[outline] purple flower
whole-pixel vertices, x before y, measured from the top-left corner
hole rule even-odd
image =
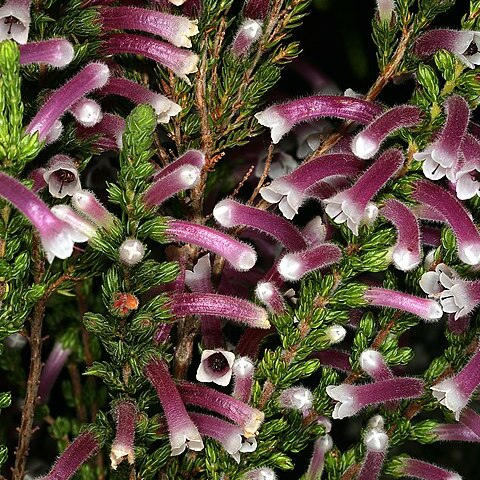
[[[285,310],[285,303],[284,298],[282,294],[274,282],[260,281],[257,285],[255,289],[255,294],[258,299],[266,306],[269,311],[276,314],[282,314]]]
[[[407,105],[400,105],[402,106],[394,107],[372,120],[360,133],[356,135],[352,143],[352,150],[355,155],[363,159],[368,159],[373,157],[378,151],[381,145],[387,137],[399,129],[417,125],[421,119],[421,111],[418,107]]]
[[[305,475],[305,480],[317,480],[321,478],[323,472],[324,466],[325,456],[333,447],[333,441],[330,435],[327,434],[315,440],[313,454],[307,471]]]
[[[419,460],[407,457],[400,458],[400,465],[396,469],[396,473],[417,479],[426,480],[462,480],[461,476],[455,472],[450,471],[429,463]]]
[[[350,362],[350,356],[347,352],[335,349],[328,349],[320,351],[314,352],[311,356],[320,360],[321,365],[335,369],[349,374],[352,370]]]
[[[282,391],[278,399],[280,405],[284,408],[296,410],[300,411],[301,413],[305,415],[312,409],[313,405],[314,398],[312,393],[309,389],[302,387],[292,387],[286,389]]]
[[[360,471],[356,480],[374,480],[378,479],[385,459],[389,441],[388,436],[385,432],[383,426],[383,419],[378,415],[372,419],[371,419],[369,427],[366,431],[363,439],[366,450],[366,454]]]
[[[337,401],[332,416],[335,419],[340,419],[354,415],[367,406],[383,403],[388,401],[420,397],[423,393],[424,387],[424,382],[420,379],[404,377],[395,378],[362,385],[356,385],[344,384],[337,386],[331,385],[326,387],[326,392],[332,399]]]
[[[414,53],[423,58],[431,56],[439,50],[444,49],[453,53],[465,64],[471,69],[480,64],[480,55],[479,51],[480,45],[480,32],[466,30],[432,29],[421,35],[416,41],[414,45]]]
[[[254,19],[246,18],[239,27],[231,47],[233,55],[236,57],[243,57],[247,55],[253,45],[260,37],[262,33],[262,22]]]
[[[61,343],[56,342],[46,361],[45,365],[42,370],[38,391],[38,395],[40,398],[40,403],[44,404],[48,402],[52,388],[57,379],[71,352],[71,349],[64,347]]]
[[[111,467],[115,470],[117,469],[119,464],[125,459],[127,459],[129,464],[133,466],[135,455],[134,449],[135,427],[138,413],[136,405],[131,401],[127,400],[123,400],[117,404],[114,410],[114,414],[116,423],[116,435],[110,453]]]
[[[480,438],[480,415],[473,410],[469,408],[465,408],[462,412],[459,419],[462,424],[466,426],[471,430]]]
[[[145,368],[145,374],[154,387],[156,391],[165,415],[170,435],[170,442],[172,450],[171,456],[175,456],[181,454],[187,448],[198,452],[204,448],[203,442],[197,428],[187,412],[185,406],[174,382],[169,373],[167,366],[163,360],[152,358]]]
[[[154,182],[161,177],[164,177],[181,167],[181,166],[188,165],[195,167],[200,170],[204,168],[205,157],[204,153],[198,150],[187,150],[186,152],[169,164],[156,172],[153,177]]]
[[[480,350],[478,349],[463,369],[454,376],[438,383],[431,387],[434,397],[443,405],[450,410],[454,412],[456,420],[458,421],[462,410],[467,404],[473,394],[480,384]]]
[[[94,141],[92,145],[107,150],[121,150],[123,146],[123,141],[122,137],[126,126],[125,120],[121,116],[108,113],[105,113],[101,121],[96,124],[92,127],[77,126],[77,134],[82,138],[90,137],[96,135],[101,135],[101,138]]]
[[[26,44],[28,39],[29,29],[31,20],[30,15],[31,0],[7,0],[0,9],[0,41],[11,39],[20,44]]]
[[[74,160],[67,156],[63,155],[56,155],[50,159],[43,173],[43,177],[48,186],[50,194],[56,198],[63,198],[68,195],[71,196],[80,191],[81,187],[78,171]]]
[[[88,128],[92,127],[101,121],[103,117],[103,113],[99,104],[95,101],[91,99],[83,97],[78,101],[69,109],[70,113],[74,116],[75,120],[83,126]]]
[[[20,65],[26,65],[34,63],[41,64],[45,64],[60,68],[64,67],[70,63],[74,57],[74,50],[72,44],[68,41],[64,39],[52,39],[36,42],[30,42],[20,46]],[[1,17],[0,19],[0,27],[2,24]]]
[[[439,424],[432,429],[431,433],[435,435],[437,441],[452,441],[469,442],[480,443],[480,437],[477,435],[469,428],[465,425],[456,423],[454,424]]]
[[[254,366],[253,362],[247,357],[241,357],[236,359],[233,365],[234,388],[232,394],[233,397],[245,403],[249,403],[253,386]]]
[[[267,467],[257,468],[246,472],[242,478],[242,480],[276,480],[277,476],[273,470]]]
[[[461,145],[461,160],[463,159],[455,170],[455,177],[454,179],[457,197],[461,200],[464,200],[472,198],[480,193],[480,183],[478,180],[478,175],[480,171],[480,141],[472,135],[467,133],[465,136]]]
[[[71,201],[74,208],[81,214],[97,226],[108,229],[114,224],[114,217],[99,201],[92,192],[85,190],[75,192]]]
[[[367,373],[374,381],[379,381],[391,379],[394,377],[393,373],[385,361],[381,353],[375,350],[367,349],[362,352],[360,356],[360,365],[363,371]]]
[[[76,241],[81,242],[85,242],[92,238],[95,234],[97,227],[91,223],[83,217],[79,215],[70,207],[66,205],[60,204],[61,205],[56,205],[51,208],[51,212],[61,220],[62,220],[71,226],[78,233],[83,236],[83,239],[78,238]]]
[[[196,375],[196,379],[200,382],[212,382],[221,386],[227,386],[230,382],[232,375],[232,369],[235,358],[235,354],[226,350],[217,349],[213,350],[203,350],[201,357],[199,366]]]
[[[272,143],[276,143],[298,123],[324,117],[332,117],[355,121],[362,124],[367,124],[380,114],[382,110],[380,106],[370,102],[356,98],[339,96],[317,95],[319,96],[306,97],[270,107],[263,111],[255,114],[255,117],[261,125],[271,128]]]
[[[247,18],[258,19],[262,20],[266,18],[270,5],[270,0],[246,0],[245,5],[243,11],[243,15]]]

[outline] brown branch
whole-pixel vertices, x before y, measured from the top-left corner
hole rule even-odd
[[[271,143],[268,149],[265,165],[264,169],[256,187],[254,191],[248,201],[246,205],[251,205],[254,201],[257,196],[267,177],[269,172],[274,150],[274,145],[275,144]]]

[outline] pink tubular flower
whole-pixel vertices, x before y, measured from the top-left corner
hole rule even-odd
[[[403,164],[403,153],[399,150],[393,149],[389,149],[382,154],[373,164],[356,182],[353,186],[343,191],[324,201],[326,205],[325,211],[335,222],[340,223],[347,222],[347,225],[354,234],[358,235],[359,224],[369,216],[369,205],[372,199],[395,174]],[[373,210],[378,211],[375,205]]]
[[[68,195],[71,196],[82,189],[77,168],[73,159],[64,155],[56,155],[50,159],[43,173],[43,178],[48,185],[50,194],[56,198],[63,198]]]
[[[205,157],[204,153],[198,150],[188,150],[183,154],[172,162],[154,174],[153,179],[155,181],[160,178],[166,176],[181,167],[181,166],[188,165],[195,167],[200,170],[204,167]]]
[[[333,117],[348,120],[352,120],[362,124],[367,124],[380,114],[382,110],[379,105],[363,100],[357,98],[338,96],[319,95],[317,96],[307,97],[270,107],[263,111],[255,114],[255,117],[261,125],[271,128],[272,143],[276,143],[298,123],[323,117]]]
[[[92,224],[83,217],[77,214],[72,208],[67,205],[59,204],[61,205],[56,205],[51,208],[52,213],[65,222],[71,226],[75,231],[80,233],[84,237],[83,240],[78,240],[76,241],[83,242],[87,241],[94,236],[97,228],[96,226]]]
[[[365,433],[363,440],[366,448],[366,454],[360,471],[356,480],[375,480],[379,478],[386,455],[386,453],[388,446],[388,437],[383,428],[383,419],[379,416],[377,416],[381,419],[379,425],[370,427]],[[375,418],[374,422],[378,422]]]
[[[116,95],[124,97],[137,104],[150,104],[154,109],[157,116],[157,123],[168,123],[170,117],[175,116],[181,111],[181,107],[177,104],[169,99],[165,96],[154,92],[142,85],[124,78],[111,77],[108,82],[98,93],[101,95]]]
[[[232,368],[235,358],[235,354],[226,350],[216,349],[214,350],[203,350],[201,357],[199,366],[197,370],[196,377],[197,381],[205,383],[210,382],[223,386],[227,386],[230,382],[232,375]]]
[[[64,348],[62,344],[58,342],[56,342],[46,361],[45,365],[42,370],[38,391],[38,395],[40,398],[40,403],[44,404],[48,402],[51,390],[68,358],[71,352],[70,348]]]
[[[282,391],[280,395],[278,400],[280,405],[284,408],[296,410],[300,411],[301,413],[305,415],[312,409],[314,398],[312,393],[309,389],[302,387],[291,387]]]
[[[56,480],[60,479],[65,480],[69,480],[76,472],[100,447],[99,443],[92,432],[88,431],[85,431],[76,438],[59,457],[50,471],[46,476],[41,477],[41,480]]]
[[[284,245],[287,249],[292,251],[304,249],[307,245],[302,235],[291,223],[284,219],[275,215],[260,209],[242,204],[232,199],[226,199],[218,202],[213,211],[213,215],[216,221],[225,228],[230,228],[242,225],[259,230],[269,235],[277,240]]]
[[[455,170],[455,175],[454,180],[457,197],[461,200],[469,199],[480,193],[480,183],[478,180],[478,174],[480,171],[480,140],[476,137],[468,133],[467,133],[464,138],[460,147],[462,156],[458,166]]]
[[[152,358],[145,368],[145,374],[154,387],[156,391],[165,415],[169,431],[172,451],[171,455],[174,456],[181,454],[187,448],[196,451],[201,451],[204,447],[203,442],[197,428],[187,413],[186,409],[179,392],[169,372],[166,364],[163,360]]]
[[[333,445],[333,441],[330,435],[327,434],[315,440],[313,454],[307,471],[305,475],[305,480],[317,480],[321,478],[323,471],[324,467],[325,455],[332,449]]]
[[[438,383],[431,387],[434,397],[443,405],[454,413],[457,421],[459,420],[462,409],[466,406],[473,394],[480,384],[480,351],[477,347],[477,350],[463,369],[454,376]]]
[[[246,300],[230,296],[211,293],[183,293],[172,296],[171,309],[173,314],[179,317],[191,315],[209,315],[222,317],[246,324],[252,327],[266,329],[270,328],[267,312],[262,308]]]
[[[473,410],[469,408],[464,408],[459,419],[462,424],[466,426],[471,430],[480,438],[480,415]]]
[[[466,425],[454,423],[456,424],[439,424],[432,429],[431,433],[435,435],[437,441],[454,441],[467,442],[480,443],[480,437],[477,435],[469,428]]]
[[[11,39],[20,44],[26,44],[28,39],[29,29],[31,20],[30,15],[31,0],[7,0],[0,9],[0,41]]]
[[[266,18],[270,5],[270,0],[246,0],[245,5],[243,11],[243,15],[247,18],[258,19],[263,20]]]
[[[52,94],[31,121],[27,127],[26,132],[31,134],[38,132],[40,140],[44,140],[56,121],[77,101],[86,94],[95,89],[100,88],[107,82],[109,75],[109,70],[107,66],[101,63],[90,63],[64,85]]]
[[[331,385],[326,387],[326,392],[332,399],[337,401],[332,416],[335,419],[340,419],[354,415],[367,406],[383,403],[388,401],[420,397],[423,393],[424,387],[424,382],[420,379],[405,377],[397,377],[395,378],[362,385],[356,385],[344,384],[337,386]]]
[[[265,305],[267,309],[273,313],[278,314],[282,314],[285,310],[285,303],[284,298],[282,294],[274,282],[261,281],[257,283],[255,290],[255,294],[258,299]]]
[[[260,189],[261,196],[267,201],[271,203],[279,203],[280,210],[286,218],[291,219],[298,213],[298,209],[309,196],[309,189],[313,188],[320,181],[333,176],[352,176],[356,175],[362,171],[364,167],[364,162],[358,159],[352,154],[339,153],[323,155],[315,158],[307,163],[303,164],[289,174],[276,179],[269,185]]]
[[[464,262],[470,265],[477,265],[480,261],[480,235],[475,225],[468,212],[459,200],[449,192],[433,183],[428,181],[417,181],[415,184],[416,188],[413,197],[416,201],[425,204],[438,212],[450,226],[455,234],[457,239],[458,257]]]
[[[115,471],[119,464],[125,459],[127,459],[129,464],[133,465],[135,456],[134,449],[135,427],[138,412],[136,405],[131,401],[127,400],[123,400],[116,405],[114,412],[116,423],[116,435],[110,453],[111,466]]]
[[[407,457],[405,457],[400,460],[400,466],[396,468],[396,473],[417,479],[424,480],[462,480],[461,476],[455,472],[450,471],[437,466],[430,463]]]
[[[362,352],[360,356],[360,365],[363,371],[364,371],[375,381],[379,381],[391,379],[394,377],[393,373],[385,361],[381,353],[375,350],[367,349]]]
[[[88,128],[94,126],[102,120],[103,116],[101,107],[99,103],[89,98],[83,97],[78,101],[69,109],[70,113],[74,116],[75,120],[83,126]]]
[[[364,293],[364,299],[372,305],[382,307],[393,308],[416,315],[428,321],[432,320],[436,320],[442,317],[443,311],[441,307],[436,301],[419,297],[409,294],[387,289],[374,287],[367,289]]]
[[[342,256],[340,248],[333,244],[329,243],[324,243],[306,249],[301,251],[284,255],[278,264],[278,271],[284,280],[293,281],[298,281],[305,275],[315,270],[324,268],[338,262]]]
[[[346,352],[340,350],[334,349],[328,349],[320,351],[315,352],[310,356],[313,358],[319,358],[321,365],[328,367],[347,373],[351,373],[352,370],[350,362],[350,355]]]
[[[204,386],[186,382],[182,382],[178,387],[182,399],[186,404],[193,405],[204,408],[223,416],[241,427],[245,436],[250,437],[254,436],[260,427],[264,419],[264,413],[259,410],[214,389]]]
[[[72,197],[72,204],[76,211],[86,217],[90,221],[99,227],[107,229],[112,226],[114,221],[113,216],[99,201],[92,192],[86,190],[82,190],[74,193]]]
[[[190,51],[182,49],[156,39],[138,35],[128,34],[112,34],[103,44],[103,49],[106,54],[128,54],[141,55],[151,59],[157,62],[171,70],[188,84],[191,84],[186,74],[195,73],[197,70],[198,55]]]
[[[440,281],[445,290],[440,293],[440,302],[445,313],[450,313],[455,314],[455,320],[456,320],[467,315],[475,309],[480,302],[480,280],[472,281],[467,281],[460,278],[449,277],[448,275],[442,274],[440,276]]]
[[[55,256],[62,259],[66,259],[72,254],[74,242],[78,241],[81,242],[88,240],[83,234],[77,231],[64,221],[60,220],[48,207],[45,203],[32,192],[25,187],[17,180],[9,176],[4,173],[0,172],[0,196],[11,203],[27,217],[39,233],[42,245],[48,260],[51,264]]]
[[[246,472],[242,478],[242,480],[276,480],[277,476],[273,470],[267,467],[260,467],[262,468],[257,468]]]
[[[446,175],[451,179],[459,159],[460,149],[463,140],[466,134],[470,116],[470,109],[468,104],[464,98],[458,95],[453,95],[444,102],[444,107],[447,115],[445,123],[441,131],[435,141],[427,147],[424,151],[416,153],[413,156],[416,160],[423,161],[423,171],[426,177],[432,180],[437,180]]]
[[[108,149],[121,149],[123,145],[123,134],[126,126],[125,121],[121,116],[108,113],[105,113],[101,121],[97,123],[92,127],[87,128],[82,126],[77,127],[77,132],[80,137],[84,138],[100,134],[107,140]],[[96,141],[102,143],[102,138]]]
[[[104,31],[119,30],[136,30],[151,33],[159,36],[178,47],[191,47],[192,45],[189,37],[198,34],[197,21],[192,21],[185,17],[170,14],[158,11],[141,8],[124,6],[119,6],[115,7],[105,7],[100,10],[102,21],[102,27]]]
[[[241,357],[236,359],[233,365],[234,388],[232,394],[233,398],[245,403],[250,401],[253,386],[254,364],[248,357]]]
[[[237,270],[242,271],[249,270],[256,264],[256,254],[254,249],[250,246],[237,240],[230,236],[212,228],[185,221],[172,219],[167,222],[166,235],[172,242],[182,242],[194,244],[212,252],[224,258]]]
[[[360,133],[355,136],[352,143],[352,150],[355,155],[363,159],[368,159],[373,157],[378,151],[384,140],[390,135],[399,129],[417,125],[421,119],[421,111],[418,107],[407,105],[403,105],[394,107],[372,120]]]
[[[394,225],[397,231],[397,241],[394,247],[393,254],[393,260],[396,267],[403,271],[408,271],[418,266],[421,260],[420,249],[420,232],[417,219],[411,210],[404,204],[394,199],[389,199],[384,205],[380,213]]]
[[[438,29],[432,29],[421,35],[416,41],[414,45],[414,53],[420,57],[425,58],[431,56],[439,50],[444,49],[453,53],[465,64],[471,69],[480,64],[480,33],[476,31],[462,30]]]
[[[262,22],[248,18],[243,21],[238,30],[231,46],[232,52],[235,57],[243,57],[247,55],[253,45],[260,37],[262,33]]]
[[[25,65],[34,63],[41,64],[45,64],[60,68],[64,67],[70,63],[74,57],[74,50],[72,44],[68,41],[64,39],[51,39],[49,40],[34,42],[30,42],[20,46],[20,64]]]

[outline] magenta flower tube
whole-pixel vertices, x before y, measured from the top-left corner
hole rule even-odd
[[[200,435],[197,428],[187,413],[186,409],[179,392],[169,372],[166,364],[163,360],[152,358],[145,368],[145,374],[154,387],[156,391],[164,412],[169,430],[170,442],[172,450],[171,456],[175,456],[181,454],[187,448],[196,451],[202,450],[204,446]]]
[[[25,65],[33,63],[41,64],[45,64],[60,68],[64,67],[70,63],[74,57],[74,50],[72,44],[68,41],[64,39],[52,39],[38,42],[30,42],[20,46],[20,64]]]
[[[394,247],[393,254],[393,260],[396,267],[403,271],[408,271],[418,266],[421,260],[420,243],[420,232],[417,219],[413,212],[404,204],[394,199],[391,199],[386,201],[380,213],[395,226],[397,233],[397,241]]]
[[[431,430],[431,433],[435,435],[437,441],[454,441],[467,442],[480,443],[480,437],[477,435],[469,428],[465,425],[461,424],[439,424]]]
[[[465,408],[462,412],[459,419],[462,424],[466,426],[471,430],[480,438],[480,415],[473,410],[469,408]]]
[[[362,352],[360,356],[360,365],[363,371],[367,373],[374,381],[379,381],[391,379],[394,377],[393,373],[388,366],[380,352],[371,349],[367,349]]]
[[[238,30],[231,46],[232,55],[239,58],[246,56],[250,52],[251,48],[257,41],[260,37],[262,33],[262,22],[248,18],[243,21]]]
[[[324,243],[306,249],[301,251],[284,255],[278,264],[278,271],[283,278],[288,281],[298,281],[305,275],[315,270],[324,268],[340,261],[342,254],[341,249],[334,244]]]
[[[253,386],[254,366],[253,362],[247,357],[241,357],[236,359],[233,365],[233,369],[234,386],[232,394],[233,397],[238,400],[245,403],[249,403],[251,396]]]
[[[287,249],[292,251],[304,249],[307,245],[300,231],[289,222],[287,220],[265,211],[251,206],[244,205],[232,199],[226,199],[218,202],[213,211],[213,215],[216,221],[225,228],[230,228],[242,225],[259,230],[274,238],[284,245]]]
[[[460,475],[455,472],[450,471],[427,462],[412,458],[402,458],[400,467],[396,469],[398,473],[417,479],[424,480],[462,480]]]
[[[305,475],[305,480],[320,480],[323,472],[325,459],[325,455],[332,449],[333,445],[333,441],[330,435],[327,434],[315,440],[313,454],[307,471]]]
[[[66,363],[71,352],[70,348],[64,348],[62,344],[58,342],[56,342],[46,361],[41,373],[39,386],[38,389],[38,395],[40,399],[39,403],[44,404],[48,402],[52,388],[65,364]]]
[[[364,128],[360,133],[356,135],[352,143],[352,150],[355,155],[363,159],[368,159],[373,157],[378,151],[381,145],[387,137],[399,129],[417,125],[421,119],[421,111],[418,107],[407,105],[402,105],[398,107],[394,107],[377,117]]]
[[[433,320],[437,320],[443,316],[443,311],[441,307],[436,301],[415,296],[410,294],[382,288],[368,288],[364,294],[364,299],[372,305],[382,307],[393,308],[416,315],[428,321]]]
[[[91,222],[100,227],[108,229],[114,224],[114,217],[101,203],[96,197],[93,192],[86,190],[82,190],[75,193],[72,197],[72,204],[75,210],[86,217]]]
[[[258,299],[264,304],[269,311],[278,315],[284,313],[286,308],[284,298],[282,294],[274,282],[260,281],[257,285],[255,289],[255,294]]]
[[[270,328],[267,312],[262,308],[246,300],[230,296],[211,293],[183,293],[172,296],[171,307],[170,307],[173,314],[179,317],[191,315],[209,315],[227,318],[242,323],[249,325],[250,327],[267,329]]]
[[[388,437],[383,428],[374,427],[367,430],[363,439],[366,449],[366,454],[360,471],[356,480],[375,480],[379,478],[386,455],[386,453],[388,446]],[[383,418],[381,422],[383,423]]]
[[[342,223],[347,222],[347,225],[354,234],[358,235],[359,224],[366,219],[369,215],[368,211],[369,203],[372,199],[397,172],[403,164],[404,158],[402,152],[396,149],[389,149],[382,154],[373,164],[356,182],[353,186],[324,201],[326,205],[325,212],[334,220],[338,223]]]
[[[117,150],[122,148],[123,144],[123,140],[122,137],[126,127],[125,121],[121,116],[108,113],[105,113],[101,121],[91,127],[86,128],[81,126],[77,127],[77,133],[83,138],[101,134],[107,141],[108,149],[113,149]],[[102,138],[98,141],[101,142]]]
[[[92,432],[88,431],[85,431],[76,438],[59,457],[50,471],[46,476],[42,477],[42,480],[56,480],[60,479],[65,480],[70,480],[77,471],[100,447],[99,443]]]
[[[166,176],[176,170],[180,167],[185,165],[189,165],[195,167],[200,170],[204,167],[205,157],[204,153],[198,150],[188,150],[183,154],[172,162],[158,171],[154,173],[153,180],[155,181],[160,178]]]
[[[271,129],[272,142],[276,143],[298,123],[325,117],[333,117],[347,120],[351,120],[363,124],[367,124],[383,111],[380,106],[371,102],[352,97],[322,95],[318,95],[291,101],[270,107],[259,113],[255,114],[255,117],[260,124]]]
[[[258,358],[261,343],[267,336],[273,333],[273,329],[247,328],[243,333],[238,342],[236,347],[236,351],[237,355],[243,356],[247,356],[254,360]]]
[[[404,377],[395,378],[362,385],[356,385],[344,384],[337,386],[330,385],[326,387],[326,392],[332,399],[337,401],[332,416],[335,419],[341,419],[347,417],[353,416],[365,407],[382,403],[389,401],[420,397],[424,391],[424,382],[420,379]]]
[[[123,400],[116,405],[114,412],[116,423],[116,435],[110,451],[110,459],[112,468],[116,470],[121,462],[126,459],[130,465],[134,465],[134,459],[135,455],[134,450],[135,428],[138,413],[136,405],[131,401],[127,400]]]
[[[101,87],[106,84],[109,76],[109,70],[107,66],[101,63],[90,63],[64,85],[52,94],[31,121],[27,127],[26,132],[31,134],[38,132],[40,140],[45,140],[46,136],[55,123],[73,104],[90,91]]]
[[[341,153],[336,153],[332,154],[328,154],[317,157],[307,163],[301,165],[291,173],[276,179],[269,185],[260,189],[261,196],[267,201],[271,203],[279,203],[280,210],[286,218],[291,219],[298,213],[298,210],[303,203],[310,195],[314,196],[314,190],[320,181],[327,178],[335,176],[349,177],[358,175],[363,170],[365,165],[363,161],[351,154]]]
[[[264,419],[264,413],[230,396],[208,387],[186,382],[182,382],[178,387],[182,399],[186,404],[198,406],[214,412],[223,416],[241,427],[245,436],[250,437],[255,435]]]
[[[224,258],[237,270],[242,271],[249,270],[255,265],[257,257],[254,249],[250,246],[237,240],[230,236],[212,228],[190,222],[179,220],[169,220],[167,224],[166,235],[173,242],[182,242],[194,244],[214,253]]]
[[[328,349],[320,351],[315,352],[310,356],[313,358],[319,358],[321,365],[328,367],[347,373],[351,373],[352,369],[349,359],[350,359],[350,355],[347,352],[336,349]]]
[[[128,54],[141,55],[151,59],[159,63],[172,71],[189,84],[191,84],[186,74],[195,73],[197,70],[198,55],[188,50],[181,49],[162,41],[153,38],[131,34],[112,34],[103,42],[103,49],[106,54]]]
[[[266,18],[270,5],[270,0],[246,0],[243,11],[243,15],[247,18],[258,19],[263,20]]]
[[[159,36],[178,47],[191,47],[192,45],[189,37],[198,34],[197,21],[192,21],[185,17],[170,14],[158,11],[141,8],[124,6],[119,6],[115,7],[105,7],[99,10],[102,20],[102,27],[104,31],[119,30],[136,30],[151,33]]]
[[[443,217],[450,226],[455,234],[457,239],[458,257],[464,262],[470,265],[477,265],[480,261],[480,235],[475,225],[468,212],[459,200],[451,193],[431,182],[422,180],[415,183],[416,188],[413,197],[416,201],[427,205],[435,210]]]

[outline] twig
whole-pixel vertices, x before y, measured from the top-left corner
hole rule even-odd
[[[253,203],[265,181],[268,175],[273,155],[274,148],[274,144],[272,142],[268,149],[265,165],[264,169],[256,187],[250,198],[246,204],[250,205]]]

